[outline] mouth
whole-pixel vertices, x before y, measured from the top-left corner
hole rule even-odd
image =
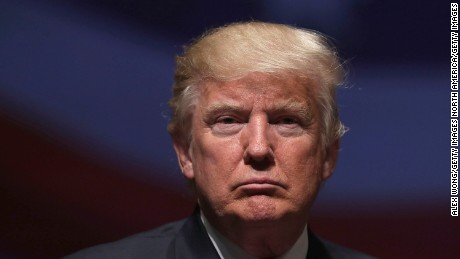
[[[260,178],[258,179],[250,179],[246,181],[244,181],[236,185],[235,189],[237,189],[241,191],[247,195],[272,195],[281,188],[285,189],[284,185],[278,181],[266,178]]]

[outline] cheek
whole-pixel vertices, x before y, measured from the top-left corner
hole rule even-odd
[[[282,150],[280,153],[279,165],[293,187],[298,187],[299,189],[306,188],[315,188],[315,186],[320,184],[321,180],[321,176],[322,164],[321,155],[318,148],[314,145],[312,146],[310,142],[305,143],[286,143],[286,150]]]
[[[241,158],[239,146],[234,143],[236,142],[229,140],[226,141],[222,140],[218,140],[201,136],[200,142],[196,143],[195,147],[192,152],[193,160],[193,165],[196,183],[206,189],[215,189],[219,191],[225,191],[225,183],[229,182],[228,180],[231,176]]]
[[[232,137],[228,138],[222,138],[214,137],[211,133],[207,133],[199,136],[199,142],[197,142],[195,146],[194,153],[200,160],[199,162],[202,164],[209,164],[217,166],[233,162],[241,157],[243,152],[241,147],[237,136]]]
[[[289,196],[292,201],[296,207],[301,208],[310,208],[320,188],[321,184],[321,164],[316,156],[309,156],[305,157],[298,157],[298,160],[291,159],[289,163],[290,168],[286,168],[282,169],[286,174],[290,187],[289,192]]]
[[[238,155],[236,155],[238,148],[230,143],[222,143],[222,141],[213,141],[212,144],[204,141],[207,138],[201,138],[202,142],[197,144],[194,150],[193,165],[195,176],[195,185],[197,189],[198,201],[203,210],[212,211],[220,215],[224,213],[226,207],[232,202],[231,185],[235,169],[238,163]]]

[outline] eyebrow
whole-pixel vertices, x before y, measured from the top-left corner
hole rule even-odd
[[[285,112],[294,113],[306,120],[309,121],[313,119],[313,113],[311,105],[308,103],[303,102],[299,102],[299,101],[294,99],[290,99],[288,100],[276,103],[271,107],[270,107],[269,111],[280,112]]]
[[[248,110],[243,107],[242,107],[235,103],[236,104],[228,103],[216,103],[204,108],[204,118],[208,118],[215,114],[230,112],[242,113]]]

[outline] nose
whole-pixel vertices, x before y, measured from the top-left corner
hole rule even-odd
[[[267,118],[260,116],[251,118],[244,130],[242,135],[244,146],[244,160],[246,164],[257,164],[267,166],[273,161],[273,154],[272,145],[269,134],[269,126]]]

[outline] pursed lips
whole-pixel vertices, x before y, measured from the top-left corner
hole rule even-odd
[[[261,177],[257,178],[251,178],[249,179],[236,184],[234,189],[242,188],[244,189],[261,190],[266,190],[280,187],[284,189],[288,188],[287,187],[286,185],[279,181],[266,177]]]

